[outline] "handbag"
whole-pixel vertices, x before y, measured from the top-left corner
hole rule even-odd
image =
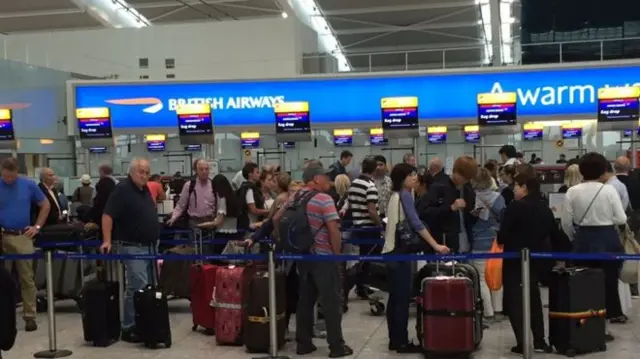
[[[503,258],[491,258],[486,260],[485,265],[485,280],[488,287],[490,291],[497,291],[501,289],[503,285],[502,272],[503,262]],[[498,244],[494,238],[491,249],[489,253],[503,253],[503,246]]]
[[[621,269],[619,278],[623,283],[632,284],[638,283],[640,276],[640,261],[634,260],[624,260]],[[622,229],[621,227],[620,237],[625,254],[630,255],[636,255],[640,254],[640,244],[635,240],[633,232],[632,232],[627,224]]]
[[[402,206],[402,202],[399,194],[398,199],[398,221],[396,225],[395,236],[395,252],[402,254],[417,253],[425,251],[425,243],[420,236],[420,235],[413,230],[409,221],[406,216],[401,221]]]

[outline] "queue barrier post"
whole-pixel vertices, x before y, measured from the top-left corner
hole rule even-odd
[[[50,249],[45,251],[45,262],[46,280],[47,302],[48,327],[49,345],[49,349],[34,353],[34,358],[60,358],[72,355],[72,351],[57,348],[56,323],[55,315],[53,283],[53,267],[52,263],[53,257],[52,250]]]
[[[522,304],[522,324],[523,336],[522,341],[523,359],[532,359],[533,348],[531,326],[531,308],[530,285],[530,252],[528,248],[521,249],[521,260]]]

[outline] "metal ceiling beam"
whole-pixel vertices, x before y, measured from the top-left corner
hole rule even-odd
[[[451,0],[449,1],[443,1],[439,3],[430,3],[410,5],[398,5],[373,7],[333,10],[327,10],[323,11],[323,14],[328,17],[335,16],[380,13],[403,12],[410,11],[433,10],[440,9],[449,9],[472,6],[476,6],[476,0]]]
[[[151,9],[171,7],[178,7],[186,5],[219,5],[223,4],[230,3],[246,2],[248,0],[201,0],[203,1],[195,0],[186,0],[178,1],[173,0],[173,1],[146,2],[140,3],[136,3],[130,4],[137,9]]]
[[[87,12],[79,8],[71,8],[69,9],[52,10],[34,11],[8,12],[4,13],[0,13],[0,19],[33,17],[46,16],[72,15],[73,14],[83,14]]]
[[[383,33],[391,31],[397,32],[404,31],[413,31],[436,30],[450,29],[470,27],[478,27],[480,24],[476,21],[468,21],[466,22],[433,23],[426,23],[418,25],[401,26],[383,25],[376,27],[369,27],[361,28],[336,30],[336,35],[350,35]]]
[[[355,47],[349,48],[346,52],[347,56],[374,54],[388,54],[410,52],[440,52],[444,50],[449,51],[456,51],[454,50],[463,51],[484,51],[484,42],[478,42],[468,41],[466,42],[458,42],[434,44],[414,45],[384,46],[362,47]]]

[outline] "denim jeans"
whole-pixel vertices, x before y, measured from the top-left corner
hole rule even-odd
[[[399,346],[409,343],[408,330],[409,312],[412,290],[412,271],[411,262],[388,262],[389,274],[389,295],[387,305],[387,321],[390,345]]]
[[[134,293],[148,285],[152,275],[152,262],[147,260],[124,260],[123,264],[125,268],[125,281],[124,304],[124,316],[122,324],[123,330],[129,330],[135,326]],[[120,250],[120,254],[131,255],[146,255],[150,254],[150,247],[142,245],[139,246],[123,244]]]

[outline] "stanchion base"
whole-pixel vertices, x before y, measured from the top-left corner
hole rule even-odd
[[[291,359],[291,358],[286,356],[280,355],[275,356],[267,355],[269,356],[255,357],[251,359]]]
[[[57,350],[47,350],[38,352],[34,354],[35,359],[36,358],[60,358],[67,357],[72,355],[72,351],[68,350],[60,349]]]

